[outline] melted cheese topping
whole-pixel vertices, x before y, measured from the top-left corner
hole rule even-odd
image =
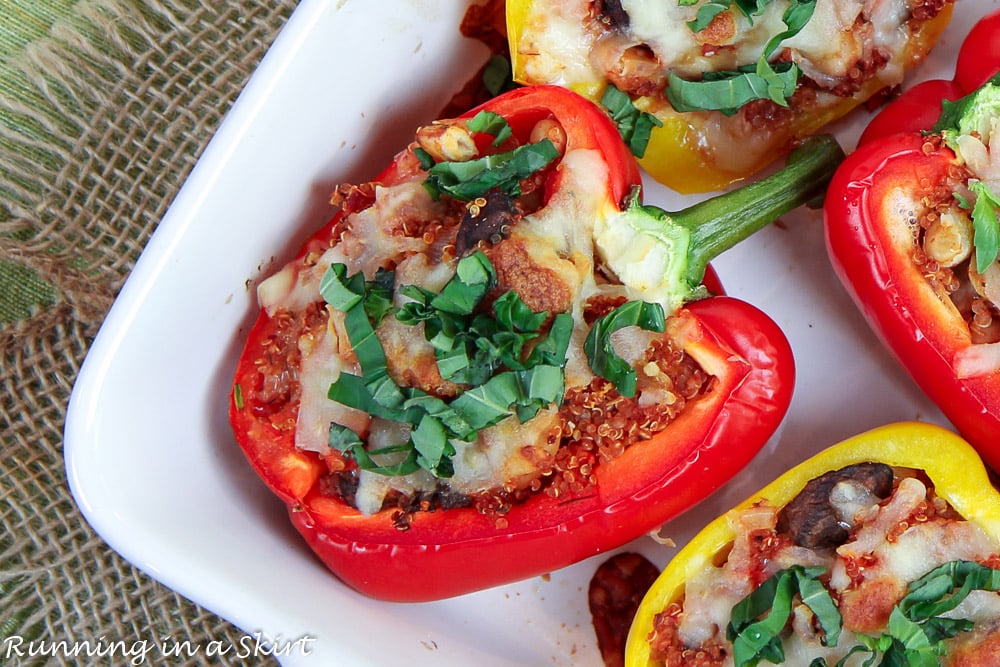
[[[664,94],[670,73],[689,81],[700,81],[706,73],[730,72],[756,63],[772,38],[787,31],[782,14],[789,7],[789,0],[772,0],[751,22],[735,6],[719,14],[708,26],[695,34],[688,25],[709,0],[686,5],[677,0],[618,0],[628,18],[622,25],[605,16],[593,16],[591,0],[531,0],[512,47],[516,78],[521,84],[558,84],[598,100],[606,85],[612,83],[637,100],[638,107],[655,115],[665,124],[662,162],[672,161],[670,146],[681,144],[691,155],[692,168],[706,172],[681,176],[660,163],[655,149],[644,164],[654,177],[683,191],[687,187],[714,189],[760,169],[790,148],[796,137],[813,133],[881,90],[901,84],[906,69],[921,60],[936,38],[936,27],[923,31],[926,22],[934,19],[914,19],[908,0],[818,0],[809,22],[796,34],[782,41],[769,57],[773,61],[790,58],[800,68],[799,91],[789,100],[787,110],[776,105],[745,105],[738,114],[726,115],[715,111],[675,112]]]
[[[793,618],[793,631],[782,635],[787,664],[808,665],[814,658],[825,657],[830,665],[846,655],[849,649],[859,643],[856,633],[879,634],[885,627],[860,627],[874,615],[888,611],[905,593],[907,585],[936,567],[957,559],[984,562],[1000,553],[1000,544],[973,522],[935,518],[928,521],[904,524],[928,498],[928,488],[917,478],[903,477],[890,499],[881,503],[874,496],[867,502],[858,496],[831,498],[834,503],[843,503],[844,514],[852,514],[853,539],[832,551],[816,551],[796,546],[784,546],[763,563],[764,578],[792,565],[823,566],[831,573],[828,587],[839,603],[845,629],[835,647],[823,647],[808,610],[800,604]],[[760,564],[754,557],[751,534],[755,531],[775,531],[779,512],[774,508],[763,504],[731,517],[737,537],[725,564],[705,568],[686,582],[679,633],[680,640],[687,646],[697,647],[711,640],[725,642],[725,631],[733,607],[752,591],[752,579]],[[1000,594],[977,590],[946,616],[967,619],[977,624],[990,624],[1000,617]],[[859,574],[850,575],[850,563],[865,563]]]
[[[568,309],[577,323],[569,347],[565,374],[567,387],[587,385],[594,376],[582,347],[588,330],[582,323],[584,303],[597,292],[632,297],[637,292],[625,285],[598,285],[595,278],[594,221],[618,213],[607,190],[608,170],[598,151],[578,149],[567,152],[560,163],[560,186],[544,208],[519,220],[507,240],[525,247],[533,266],[544,267],[569,294]],[[379,267],[394,265],[397,285],[414,285],[438,293],[455,272],[455,262],[439,263],[430,258],[436,253],[427,240],[399,232],[408,220],[432,220],[442,215],[441,204],[431,199],[418,180],[389,187],[376,187],[374,205],[351,216],[343,238],[314,264],[294,261],[261,284],[257,294],[262,307],[272,315],[282,310],[297,311],[320,299],[319,286],[327,267],[334,262],[346,263],[350,275],[360,270],[371,279]],[[558,423],[558,410],[552,405],[524,424],[512,417],[480,432],[474,442],[455,441],[454,476],[444,481],[422,470],[404,477],[391,477],[360,470],[355,502],[359,510],[368,515],[381,509],[385,496],[394,491],[409,495],[418,492],[434,493],[444,483],[452,493],[474,494],[537,477],[540,465],[551,461],[560,442],[547,436]],[[304,335],[299,339],[301,396],[296,427],[296,447],[322,454],[329,452],[328,436],[331,422],[347,426],[366,440],[369,450],[398,444],[409,439],[409,426],[371,417],[329,399],[326,392],[341,372],[361,372],[351,350],[341,314],[333,311],[326,331]],[[425,338],[423,325],[409,326],[386,316],[376,329],[391,374],[399,384],[441,382],[431,344]],[[649,342],[647,333],[633,327],[616,333],[614,342],[631,356],[638,356]],[[397,308],[409,299],[396,291],[393,298]]]
[[[774,0],[751,22],[736,9],[725,12],[734,29],[721,34],[693,33],[686,23],[695,19],[703,2],[685,6],[673,0],[620,0],[629,19],[627,27],[608,28],[588,15],[589,0],[534,0],[516,50],[524,61],[525,79],[531,83],[550,83],[575,87],[607,81],[606,61],[594,55],[600,52],[599,43],[609,39],[616,42],[615,52],[618,56],[630,47],[642,45],[652,50],[661,72],[671,71],[686,79],[700,79],[705,73],[729,70],[756,62],[771,38],[787,29],[781,18],[790,3],[785,0]],[[781,43],[809,76],[830,87],[848,75],[851,66],[880,50],[895,64],[885,76],[886,85],[901,82],[904,51],[910,36],[906,23],[911,18],[907,0],[818,0],[812,18],[798,34]]]

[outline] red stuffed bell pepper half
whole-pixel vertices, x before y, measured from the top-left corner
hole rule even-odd
[[[549,572],[635,539],[700,501],[742,468],[772,435],[786,412],[793,385],[793,361],[785,336],[767,316],[739,299],[710,295],[702,283],[709,258],[783,212],[815,197],[843,157],[834,141],[820,139],[750,194],[732,193],[673,215],[639,203],[640,172],[614,124],[598,107],[564,88],[515,89],[460,117],[423,126],[387,170],[371,183],[338,187],[332,200],[340,209],[290,263],[258,285],[260,309],[235,372],[230,415],[237,441],[262,480],[287,504],[292,522],[321,560],[344,582],[368,596],[395,601],[425,601],[453,596]]]
[[[825,206],[826,240],[835,271],[877,334],[923,390],[993,468],[1000,468],[1000,250],[1000,132],[1000,86],[986,80],[1000,69],[1000,13],[992,13],[977,24],[961,48],[954,81],[936,80],[915,86],[878,115],[862,137],[858,150],[849,156],[832,180]]]

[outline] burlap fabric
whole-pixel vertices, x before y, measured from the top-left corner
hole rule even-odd
[[[189,639],[195,644],[238,641],[243,632],[146,577],[110,550],[83,520],[68,491],[62,454],[62,437],[66,405],[75,376],[103,318],[146,242],[235,98],[297,3],[293,0],[0,0],[0,307],[0,417],[4,455],[0,456],[3,532],[0,538],[0,643],[12,637],[48,641]],[[202,656],[166,661],[166,664],[205,664]],[[41,658],[24,664],[61,663],[63,659]],[[108,664],[83,660],[70,664]]]

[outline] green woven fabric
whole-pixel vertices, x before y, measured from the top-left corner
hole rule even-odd
[[[0,514],[4,528],[0,536],[0,665],[7,638],[49,641],[154,641],[163,636],[204,646],[210,641],[237,643],[243,632],[145,576],[109,549],[84,521],[69,494],[62,455],[62,433],[69,392],[94,334],[148,239],[225,114],[296,5],[295,0],[0,0],[0,347],[0,430],[4,456],[0,457]],[[169,664],[203,665],[204,655],[170,660]],[[63,662],[42,657],[24,664]]]
[[[53,2],[40,3],[23,0],[6,0],[2,6],[2,19],[0,23],[0,96],[20,99],[28,97],[29,84],[22,72],[18,71],[17,64],[31,43],[45,38],[52,26],[58,19],[71,13],[74,2]],[[0,258],[0,322],[8,323],[28,317],[32,305],[51,305],[55,299],[55,289],[37,273],[16,262]],[[0,123],[6,128],[15,130],[23,124],[22,117],[0,106]],[[10,221],[12,214],[6,205],[0,208],[0,222]],[[14,187],[12,182],[1,187]],[[8,143],[4,142],[2,147],[7,148]]]

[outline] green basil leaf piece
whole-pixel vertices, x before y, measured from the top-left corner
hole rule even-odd
[[[467,126],[470,131],[486,133],[494,137],[493,145],[498,146],[511,137],[513,133],[508,121],[502,116],[494,112],[484,110],[479,112],[472,118],[468,121]]]
[[[364,299],[364,276],[360,272],[348,278],[346,264],[338,263],[330,266],[321,279],[319,290],[325,301],[338,310],[345,311],[349,310]]]
[[[359,436],[351,429],[345,426],[338,424],[333,424],[330,429],[328,441],[330,446],[334,449],[341,452],[348,452],[354,447],[363,447],[363,442]]]
[[[748,21],[753,25],[753,18],[760,15],[764,10],[773,0],[734,0],[734,3]]]
[[[399,422],[414,423],[416,416],[405,409],[405,400],[396,405],[386,405],[378,401],[373,393],[373,388],[377,387],[378,383],[373,383],[366,378],[351,373],[341,372],[335,381],[331,383],[327,393],[328,398],[349,407],[364,411],[372,416]]]
[[[716,110],[727,115],[733,115],[748,102],[759,99],[768,99],[787,107],[787,101],[794,93],[802,70],[792,62],[769,63],[769,59],[784,41],[798,34],[814,14],[816,0],[794,0],[781,16],[787,30],[772,36],[754,66],[746,66],[730,71],[708,73],[701,81],[686,81],[671,71],[665,93],[672,106],[679,112],[706,110]],[[763,1],[752,4],[737,4],[749,19],[768,3]]]
[[[434,195],[446,194],[460,201],[470,201],[486,195],[490,190],[498,189],[510,196],[519,196],[521,192],[520,182],[545,168],[559,156],[559,152],[550,140],[544,139],[539,142],[520,146],[511,151],[460,162],[440,162],[431,167],[424,185]]]
[[[456,315],[470,315],[487,293],[496,285],[496,274],[492,265],[482,251],[477,251],[459,260],[455,274],[445,285],[440,292],[430,300],[429,305],[440,311]]]
[[[412,474],[420,469],[417,453],[411,445],[400,445],[368,451],[359,446],[353,447],[350,452],[360,468],[367,471],[386,476],[404,476]],[[397,463],[379,464],[373,457],[390,456],[391,455],[406,454]]]
[[[599,376],[613,383],[620,394],[625,397],[634,397],[637,389],[637,375],[634,369],[614,351],[611,339],[612,333],[627,326],[638,326],[647,331],[662,332],[665,328],[665,315],[663,309],[659,304],[639,301],[630,301],[618,307],[606,315],[596,320],[587,335],[584,346],[591,369]]]
[[[450,463],[443,465],[444,461],[449,460],[456,451],[449,441],[449,434],[441,422],[433,416],[425,415],[411,434],[411,441],[417,453],[417,462],[420,467],[432,471],[439,477],[451,477],[455,471]]]
[[[973,181],[969,183],[970,190],[976,194],[976,200],[972,210],[972,216],[974,233],[973,240],[976,268],[979,273],[984,273],[1000,254],[1000,218],[998,218],[998,208],[1000,208],[1000,198],[984,183],[980,181]]]
[[[821,643],[825,646],[836,646],[842,630],[842,618],[836,605],[827,589],[817,578],[822,572],[817,569],[805,569],[801,573],[797,572],[797,578],[798,592],[802,602],[813,612],[823,632]]]
[[[687,22],[688,27],[692,32],[697,33],[703,30],[711,24],[715,17],[729,9],[731,5],[730,0],[709,0],[698,8],[695,19]]]
[[[653,128],[662,126],[662,122],[652,114],[640,111],[634,104],[628,95],[610,83],[605,89],[600,101],[616,124],[620,135],[629,147],[635,157],[640,158],[644,156]]]
[[[506,57],[495,53],[489,60],[483,71],[482,78],[483,84],[491,97],[495,97],[503,93],[518,87],[513,78],[512,66],[510,60]]]
[[[783,13],[782,20],[786,27],[786,30],[773,36],[766,45],[759,62],[769,59],[776,51],[782,42],[798,34],[805,26],[813,16],[817,0],[793,0]]]
[[[907,594],[898,605],[907,618],[918,621],[938,616],[952,610],[965,599],[972,590],[996,591],[1000,590],[1000,571],[970,561],[959,560],[946,563],[932,570],[919,579],[909,585]]]
[[[394,311],[392,297],[395,280],[395,272],[379,267],[376,271],[374,280],[367,282],[365,286],[364,307],[366,312],[376,327],[383,318]]]
[[[412,411],[421,418],[425,415],[433,417],[439,421],[447,430],[450,437],[465,441],[471,441],[475,439],[477,432],[458,413],[453,407],[441,399],[418,390],[414,390],[403,406],[408,412]]]
[[[937,567],[909,585],[907,594],[891,611],[887,631],[876,637],[860,634],[856,636],[861,645],[852,647],[836,666],[843,667],[851,656],[861,652],[872,654],[862,664],[866,667],[877,665],[908,667],[930,667],[938,665],[940,656],[945,655],[944,641],[974,628],[974,623],[967,619],[942,616],[952,611],[974,590],[1000,591],[1000,571],[970,561],[956,560]]]
[[[510,371],[499,373],[483,384],[465,391],[450,404],[464,420],[477,430],[491,426],[510,416],[516,416],[523,422],[532,417],[544,406],[554,402],[560,402],[565,390],[563,368],[542,365],[523,371]]]
[[[777,90],[781,96],[790,97],[794,92],[800,72],[799,68],[791,63],[781,63],[775,68],[765,63],[761,71],[745,72],[733,72],[730,76],[723,78],[707,78],[701,81],[687,81],[672,73],[668,76],[668,85],[665,92],[674,109],[680,112],[708,110],[716,110],[728,115],[734,114],[748,102],[759,99],[773,99]]]
[[[420,147],[413,148],[413,152],[417,159],[421,167],[424,171],[428,171],[433,167],[436,162],[435,160],[427,150]]]
[[[547,316],[546,312],[536,313],[530,309],[516,292],[508,291],[496,299],[493,306],[497,321],[507,329],[511,331],[538,331],[544,322]]]
[[[512,372],[505,372],[494,376],[484,383],[462,393],[451,402],[451,406],[459,415],[466,422],[474,429],[479,430],[495,424],[507,417],[515,414],[512,406],[520,399],[521,394],[516,375]]]
[[[554,318],[546,337],[533,347],[525,366],[529,368],[538,365],[547,365],[561,367],[565,365],[567,352],[574,325],[573,315],[566,313],[560,313]]]
[[[480,311],[481,302],[496,283],[496,272],[484,253],[475,252],[458,261],[455,274],[438,293],[414,285],[400,285],[399,292],[413,300],[398,309],[391,308],[394,273],[378,272],[374,281],[365,281],[360,273],[347,277],[345,265],[331,265],[324,280],[323,294],[344,308],[344,324],[362,374],[342,372],[328,389],[328,398],[380,418],[410,425],[409,441],[375,451],[365,451],[362,441],[340,425],[332,424],[329,435],[331,446],[353,458],[362,469],[386,475],[405,475],[422,468],[443,479],[454,475],[452,440],[474,441],[477,431],[512,415],[525,422],[549,404],[561,403],[565,388],[563,367],[573,326],[572,316],[564,313],[553,318],[548,334],[541,334],[548,315],[533,312],[514,291],[508,291],[494,300],[492,317]],[[469,387],[450,403],[414,388],[399,388],[388,374],[386,357],[372,322],[393,312],[401,324],[424,325],[426,338],[433,347],[441,377]],[[380,463],[373,456],[391,456],[394,460]],[[502,364],[512,370],[495,373]]]
[[[796,595],[816,616],[825,634],[823,645],[836,645],[841,629],[842,619],[830,594],[817,578],[826,572],[823,567],[805,567],[796,565],[770,576],[756,589],[733,607],[730,621],[726,630],[726,636],[733,645],[733,656],[736,667],[754,667],[763,659],[778,665],[784,661],[784,651],[781,639],[781,634],[791,615]]]
[[[350,428],[337,424],[332,424],[329,433],[329,443],[332,448],[345,454],[355,459],[361,469],[388,476],[401,476],[411,474],[419,468],[416,455],[405,446],[386,448],[370,451],[365,450],[363,441]],[[392,456],[400,461],[389,464],[381,464],[375,461],[371,456]],[[405,457],[399,458],[400,453],[406,453]]]

